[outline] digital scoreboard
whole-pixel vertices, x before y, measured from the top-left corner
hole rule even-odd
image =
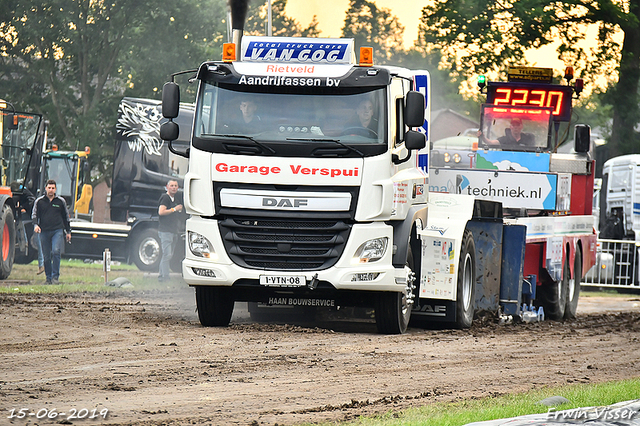
[[[573,88],[569,86],[520,82],[489,82],[487,85],[487,103],[497,106],[510,106],[541,107],[552,108],[552,114],[554,121],[569,121],[571,116],[571,107]]]

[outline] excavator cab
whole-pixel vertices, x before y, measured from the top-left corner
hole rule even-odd
[[[57,194],[65,199],[71,217],[90,220],[91,216],[91,211],[92,187],[89,183],[89,173],[90,167],[88,161],[88,156],[90,152],[88,147],[83,151],[60,151],[54,146],[51,150],[47,151],[43,154],[41,179],[40,188],[43,188],[47,180],[52,179],[56,181],[57,187]]]

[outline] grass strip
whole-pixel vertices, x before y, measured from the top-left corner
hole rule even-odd
[[[341,423],[326,423],[322,425],[365,426],[420,426],[427,425],[450,426],[461,426],[469,423],[514,417],[530,414],[548,413],[551,408],[539,404],[539,401],[552,396],[562,396],[571,402],[556,407],[557,411],[575,408],[608,406],[620,402],[631,400],[640,399],[640,378],[633,379],[595,384],[573,384],[560,387],[547,387],[520,394],[513,394],[445,403],[435,403],[423,407],[407,409],[400,412],[391,411],[377,417],[362,417],[354,421]],[[640,414],[636,413],[635,418],[640,418]]]

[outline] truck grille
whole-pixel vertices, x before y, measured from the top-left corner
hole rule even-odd
[[[232,261],[240,266],[249,268],[293,271],[298,270],[321,270],[333,266],[342,254],[352,226],[342,221],[310,219],[312,220],[292,219],[275,220],[271,218],[239,218],[227,218],[218,222],[225,248]]]

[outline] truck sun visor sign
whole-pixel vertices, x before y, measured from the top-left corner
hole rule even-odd
[[[350,64],[352,59],[354,43],[353,39],[327,39],[305,38],[274,38],[245,36],[242,40],[242,61],[253,62],[309,63],[320,64]]]

